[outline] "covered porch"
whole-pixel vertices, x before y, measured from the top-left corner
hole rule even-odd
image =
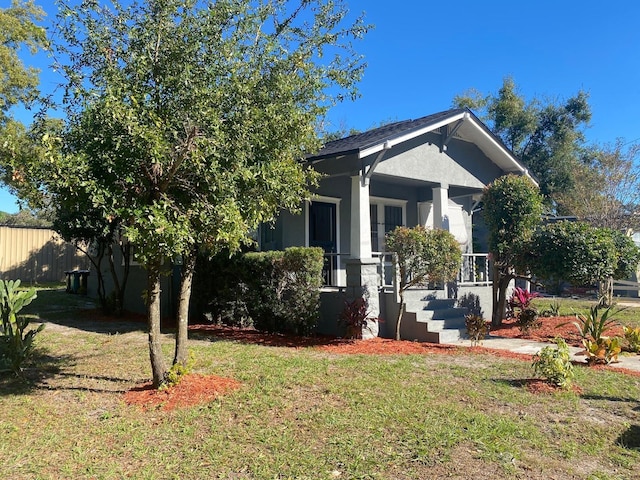
[[[307,157],[306,163],[324,176],[310,201],[305,203],[302,217],[284,213],[275,228],[263,231],[261,248],[276,249],[299,245],[322,247],[325,252],[324,288],[322,314],[326,322],[334,324],[346,299],[367,298],[371,318],[383,318],[387,327],[397,308],[397,287],[394,283],[393,256],[385,247],[385,235],[398,226],[440,228],[450,231],[458,241],[464,256],[457,281],[445,288],[422,296],[426,299],[446,300],[453,296],[459,298],[463,289],[490,291],[491,270],[479,212],[479,203],[484,188],[500,176],[507,174],[529,175],[526,170],[506,147],[468,109],[454,109],[413,120],[398,122],[328,143],[318,154]],[[378,335],[376,328],[372,324],[371,335]],[[424,310],[446,301],[424,306]],[[406,338],[415,339],[413,331]]]

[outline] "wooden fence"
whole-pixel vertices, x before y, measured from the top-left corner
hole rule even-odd
[[[65,279],[65,271],[80,269],[88,269],[90,264],[89,260],[71,244],[63,241],[53,230],[42,228],[7,226],[0,226],[0,279],[19,279],[24,283],[33,284],[47,282],[59,282]]]

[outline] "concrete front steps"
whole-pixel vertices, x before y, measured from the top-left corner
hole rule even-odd
[[[444,298],[446,292],[439,290],[409,290],[404,293],[406,306],[402,321],[401,330],[403,338],[432,343],[453,343],[464,337],[466,333],[465,319],[464,317],[467,313],[467,309],[454,306],[457,300]]]

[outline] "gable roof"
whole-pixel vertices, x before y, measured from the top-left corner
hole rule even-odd
[[[413,120],[407,120],[393,123],[327,143],[317,154],[308,156],[307,161],[314,162],[349,155],[355,155],[359,158],[363,158],[438,129],[449,124],[458,124],[454,127],[457,138],[474,143],[489,158],[506,172],[524,174],[528,176],[537,183],[525,167],[515,156],[508,147],[481,122],[470,110],[464,108],[447,110]]]

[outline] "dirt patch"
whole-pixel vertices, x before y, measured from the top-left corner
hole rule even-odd
[[[547,381],[542,379],[527,379],[523,381],[523,384],[527,390],[531,393],[536,394],[549,394],[563,391],[562,388]],[[583,392],[581,388],[576,385],[571,385],[568,389],[580,396]]]

